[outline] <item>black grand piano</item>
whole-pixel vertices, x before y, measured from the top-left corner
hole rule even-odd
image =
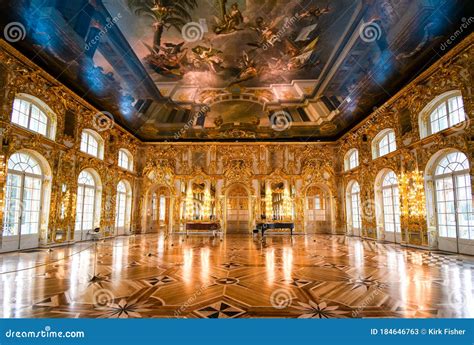
[[[256,225],[256,233],[261,232],[262,236],[264,236],[265,232],[265,231],[269,230],[280,229],[289,229],[290,231],[291,236],[293,235],[294,225],[294,223],[290,222],[281,222],[275,221],[277,222],[258,222]]]

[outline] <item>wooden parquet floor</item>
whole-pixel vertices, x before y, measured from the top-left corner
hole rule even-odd
[[[50,253],[45,250],[0,255],[0,316],[6,318],[250,318],[258,317],[299,318],[337,318],[398,317],[407,318],[474,317],[474,258],[404,248],[397,245],[376,243],[355,238],[327,235],[297,236],[277,235],[264,238],[247,236],[228,236],[221,239],[208,236],[166,236],[157,234],[117,238],[97,243],[81,243],[66,247],[56,248]]]

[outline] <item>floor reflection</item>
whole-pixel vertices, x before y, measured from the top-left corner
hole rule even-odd
[[[291,317],[474,317],[474,258],[436,253],[340,236],[321,235],[303,236],[269,236],[265,238],[246,236],[228,236],[222,239],[204,236],[166,236],[161,233],[118,238],[96,243],[84,243],[32,253],[12,253],[0,255],[0,317]],[[115,310],[117,305],[133,306],[133,310],[127,311],[128,307]],[[99,281],[89,281],[94,274],[99,275]],[[96,299],[98,293],[105,294],[106,298]],[[274,299],[277,293],[279,297],[277,306]]]

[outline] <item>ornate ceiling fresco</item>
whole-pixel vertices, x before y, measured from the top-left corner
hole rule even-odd
[[[5,39],[93,104],[143,140],[330,140],[338,138],[450,49],[472,30],[472,1],[412,0],[181,0],[79,0],[59,1],[20,0],[1,2],[3,33]],[[19,36],[11,36],[12,28],[19,28]],[[454,35],[455,39],[449,45],[447,40]]]

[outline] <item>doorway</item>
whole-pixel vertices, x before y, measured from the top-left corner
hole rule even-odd
[[[249,222],[250,218],[249,203],[249,193],[243,186],[239,185],[235,185],[228,191],[227,198],[227,213],[226,222],[227,226],[226,230],[227,234],[249,234]]]
[[[324,190],[316,185],[308,188],[306,195],[305,205],[306,211],[306,233],[332,233],[331,211],[329,194]]]
[[[169,187],[159,186],[151,190],[149,197],[149,206],[147,218],[148,218],[147,227],[147,232],[156,233],[163,231],[167,231],[170,223],[171,197]]]

